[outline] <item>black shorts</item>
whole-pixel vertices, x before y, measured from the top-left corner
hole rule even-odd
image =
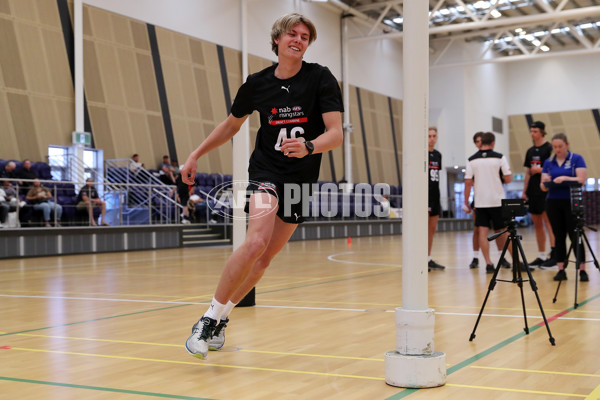
[[[495,230],[499,230],[505,228],[507,225],[502,215],[502,207],[493,207],[491,208],[475,208],[475,226],[485,227],[492,228]]]
[[[258,192],[267,193],[278,199],[278,205],[277,216],[283,221],[287,223],[298,224],[304,222],[307,216],[303,212],[303,208],[308,211],[309,206],[303,207],[303,205],[312,194],[312,185],[308,184],[295,184],[291,183],[288,185],[294,185],[294,200],[289,199],[290,187],[287,192],[284,182],[275,182],[271,179],[251,178],[247,188],[247,199],[249,200],[251,194]],[[245,212],[249,214],[249,201],[247,201],[245,207]]]
[[[428,209],[429,215],[430,217],[439,216],[441,211],[441,205],[440,200],[439,198],[435,198],[431,199],[430,197],[428,204]]]
[[[177,192],[180,199],[180,204],[187,206],[190,197],[189,190],[190,186],[182,181],[179,175],[176,179],[176,182]]]
[[[538,215],[542,214],[545,210],[546,200],[546,194],[544,194],[540,195],[528,196],[529,213],[531,214]]]

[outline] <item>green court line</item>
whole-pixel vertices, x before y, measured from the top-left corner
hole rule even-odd
[[[207,398],[196,397],[176,395],[141,391],[121,389],[93,386],[63,383],[59,382],[53,382],[7,377],[0,376],[0,380],[35,384],[55,386],[80,389],[101,391],[118,393],[138,395],[157,397],[173,399],[194,400],[212,400]]]
[[[49,329],[63,327],[80,324],[122,317],[141,314],[151,312],[159,311],[192,305],[193,304],[178,304],[178,305],[148,310],[140,311],[129,313],[110,316],[87,320],[69,323],[52,326],[45,327],[26,330],[1,334],[0,333],[0,337],[12,335],[32,332]]]
[[[512,343],[526,335],[524,331],[523,331],[469,358],[447,369],[447,375],[449,375],[460,370],[494,352]],[[396,400],[404,398],[422,389],[406,389],[384,400]],[[578,306],[582,306],[600,297],[600,293],[579,303]],[[545,324],[538,324],[529,327],[530,334],[540,328],[545,327]],[[574,310],[573,306],[557,314],[565,314]],[[551,319],[548,323],[552,323]]]

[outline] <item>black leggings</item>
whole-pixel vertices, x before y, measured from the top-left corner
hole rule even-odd
[[[557,262],[567,262],[566,256],[567,256],[566,238],[568,233],[572,243],[575,242],[575,236],[576,220],[571,211],[571,203],[570,199],[546,199],[546,211],[551,224],[552,230],[555,237],[555,257]],[[580,248],[582,256],[582,262],[585,258],[584,249]],[[575,257],[575,253],[573,252],[572,256]]]

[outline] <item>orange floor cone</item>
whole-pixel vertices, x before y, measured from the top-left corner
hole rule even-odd
[[[352,244],[352,240],[350,236],[349,236],[347,240],[348,245],[350,248]]]

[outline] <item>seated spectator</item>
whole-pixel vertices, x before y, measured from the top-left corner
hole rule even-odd
[[[168,185],[172,185],[176,184],[175,170],[171,164],[169,160],[169,156],[164,154],[162,163],[158,167],[159,175],[159,179],[164,183]]]
[[[188,214],[191,220],[195,222],[199,222],[202,216],[206,209],[207,204],[203,198],[196,194],[192,194],[189,199],[187,204]]]
[[[16,169],[16,165],[14,161],[10,161],[5,165],[4,169],[0,170],[0,178],[4,178],[15,179],[17,178]]]
[[[41,185],[40,179],[35,179],[32,187],[28,192],[26,196],[26,200],[33,205],[34,210],[42,210],[43,214],[44,224],[47,227],[51,226],[50,221],[51,211],[56,210],[56,222],[55,226],[60,226],[59,220],[60,221],[62,214],[62,206],[52,201],[52,194],[49,189]]]
[[[25,159],[23,162],[22,168],[15,174],[18,179],[18,183],[21,189],[20,190],[22,194],[28,192],[33,186],[32,181],[23,181],[26,180],[33,180],[38,178],[37,174],[31,169],[32,165],[30,159]]]
[[[18,203],[16,192],[9,181],[3,181],[0,190],[0,228],[8,227],[7,223],[8,213],[12,212],[17,210],[17,201]],[[5,187],[7,188],[5,191]]]
[[[129,165],[130,172],[136,175],[143,169],[145,168],[144,164],[139,162],[139,156],[136,152],[136,154],[133,154],[131,158],[132,160]]]
[[[106,226],[110,225],[105,221],[106,213],[106,203],[102,200],[100,198],[91,178],[87,178],[86,183],[79,192],[77,199],[77,210],[86,210],[88,214],[90,226],[98,226],[94,218],[94,214],[93,210],[96,208],[101,208],[101,225]]]

